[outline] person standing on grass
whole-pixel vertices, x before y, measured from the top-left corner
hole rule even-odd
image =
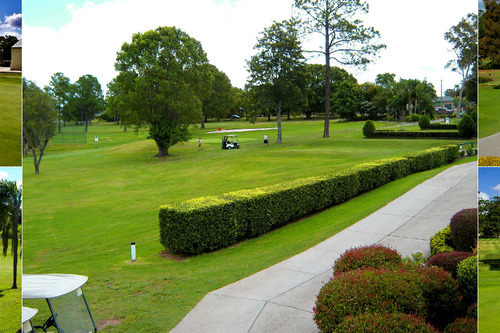
[[[201,151],[202,149],[202,143],[201,136],[198,141],[199,148],[198,151]]]
[[[269,147],[268,136],[267,132],[264,136],[263,149],[267,143],[267,147]]]

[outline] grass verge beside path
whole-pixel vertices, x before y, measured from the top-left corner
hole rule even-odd
[[[484,84],[480,84],[478,88],[478,97],[479,101],[478,106],[479,138],[483,138],[498,133],[500,130],[500,109],[498,104],[498,100],[500,96],[500,89],[493,89],[494,86],[500,84],[500,70],[494,70],[484,71],[482,70],[478,72],[480,77],[485,79],[492,80]]]
[[[61,265],[58,272],[88,274],[90,278],[86,291],[96,319],[103,325],[106,321],[120,324],[106,327],[113,332],[128,332],[135,331],[148,332],[169,331],[209,292],[257,272],[303,251],[313,246],[356,222],[421,183],[449,167],[445,166],[440,168],[409,176],[386,185],[376,190],[357,197],[345,203],[257,238],[246,241],[229,248],[180,261],[162,258],[159,254],[149,255],[140,252],[143,244],[138,245],[138,261],[134,264],[130,264],[128,258],[128,244],[124,243],[119,253],[114,249],[109,253],[94,254],[90,248],[78,250],[80,256],[70,253],[65,259],[73,265]],[[38,272],[55,271],[45,265],[34,265]],[[459,164],[474,161],[472,157],[454,163]],[[119,262],[110,263],[112,256],[122,258]],[[43,302],[34,302],[35,307],[44,308]],[[43,257],[49,254],[45,251],[39,255]],[[82,255],[86,260],[78,260]],[[150,241],[157,242],[156,238]]]
[[[5,258],[0,252],[0,333],[15,333],[21,326],[21,282],[18,280],[18,289],[11,289],[13,279],[12,268],[12,256],[8,255]],[[18,265],[18,278],[20,275],[20,265]]]
[[[479,262],[478,305],[479,327],[479,332],[484,333],[495,333],[500,331],[500,323],[498,319],[498,313],[500,313],[500,239],[479,239]]]

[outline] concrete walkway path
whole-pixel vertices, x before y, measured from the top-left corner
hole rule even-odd
[[[313,320],[313,309],[317,295],[323,284],[329,280],[333,273],[332,266],[335,260],[349,248],[378,243],[394,248],[405,257],[420,251],[426,256],[430,254],[429,241],[430,237],[448,225],[451,217],[457,212],[463,209],[477,207],[477,163],[473,162],[448,169],[433,178],[426,181],[367,217],[339,233],[302,253],[257,273],[206,295],[198,304],[172,331],[177,333],[184,332],[244,333],[269,332],[292,332],[305,333],[319,332]]]
[[[480,139],[479,139],[478,144],[479,150],[478,148],[478,153],[479,157],[492,156],[500,157],[500,133],[497,133],[490,136]]]

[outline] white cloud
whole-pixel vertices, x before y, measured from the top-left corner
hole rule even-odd
[[[491,199],[490,198],[489,195],[483,192],[479,192],[478,197],[478,199],[487,200]]]
[[[4,171],[0,171],[0,180],[4,180],[8,178],[9,177],[8,173]]]
[[[15,13],[13,14],[5,17],[5,23],[1,25],[2,27],[7,28],[11,28],[20,30],[22,27],[22,14],[20,13]]]
[[[234,86],[243,87],[247,79],[246,62],[253,53],[253,48],[261,31],[275,22],[291,17],[293,0],[246,0],[228,1],[187,0],[183,1],[144,0],[139,3],[135,0],[115,0],[97,5],[87,1],[81,8],[75,5],[67,7],[72,17],[72,22],[56,30],[44,27],[35,27],[24,21],[23,32],[23,70],[25,77],[45,86],[55,72],[61,71],[74,82],[82,75],[89,74],[96,76],[104,87],[115,76],[114,65],[116,54],[124,42],[130,42],[133,33],[146,31],[162,26],[176,26],[201,42],[210,62],[226,73]],[[377,74],[388,72],[395,73],[395,77],[425,79],[433,83],[439,95],[439,81],[443,80],[444,89],[451,88],[461,80],[456,73],[444,69],[445,63],[454,56],[446,50],[450,47],[443,37],[444,33],[468,13],[477,11],[477,2],[473,0],[431,0],[411,1],[389,0],[370,0],[370,13],[362,18],[366,25],[375,27],[382,34],[381,42],[389,46],[380,53],[381,59],[369,66],[367,72],[356,72],[352,69],[347,69],[357,77],[359,82],[374,81]],[[318,57],[313,62],[321,63],[324,58]]]
[[[500,194],[500,184],[495,185],[497,186],[491,187],[491,189]]]

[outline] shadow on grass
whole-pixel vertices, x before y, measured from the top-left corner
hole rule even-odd
[[[485,263],[485,264],[489,265],[489,270],[494,271],[500,271],[500,259],[491,259],[487,260],[482,260],[481,262]]]

